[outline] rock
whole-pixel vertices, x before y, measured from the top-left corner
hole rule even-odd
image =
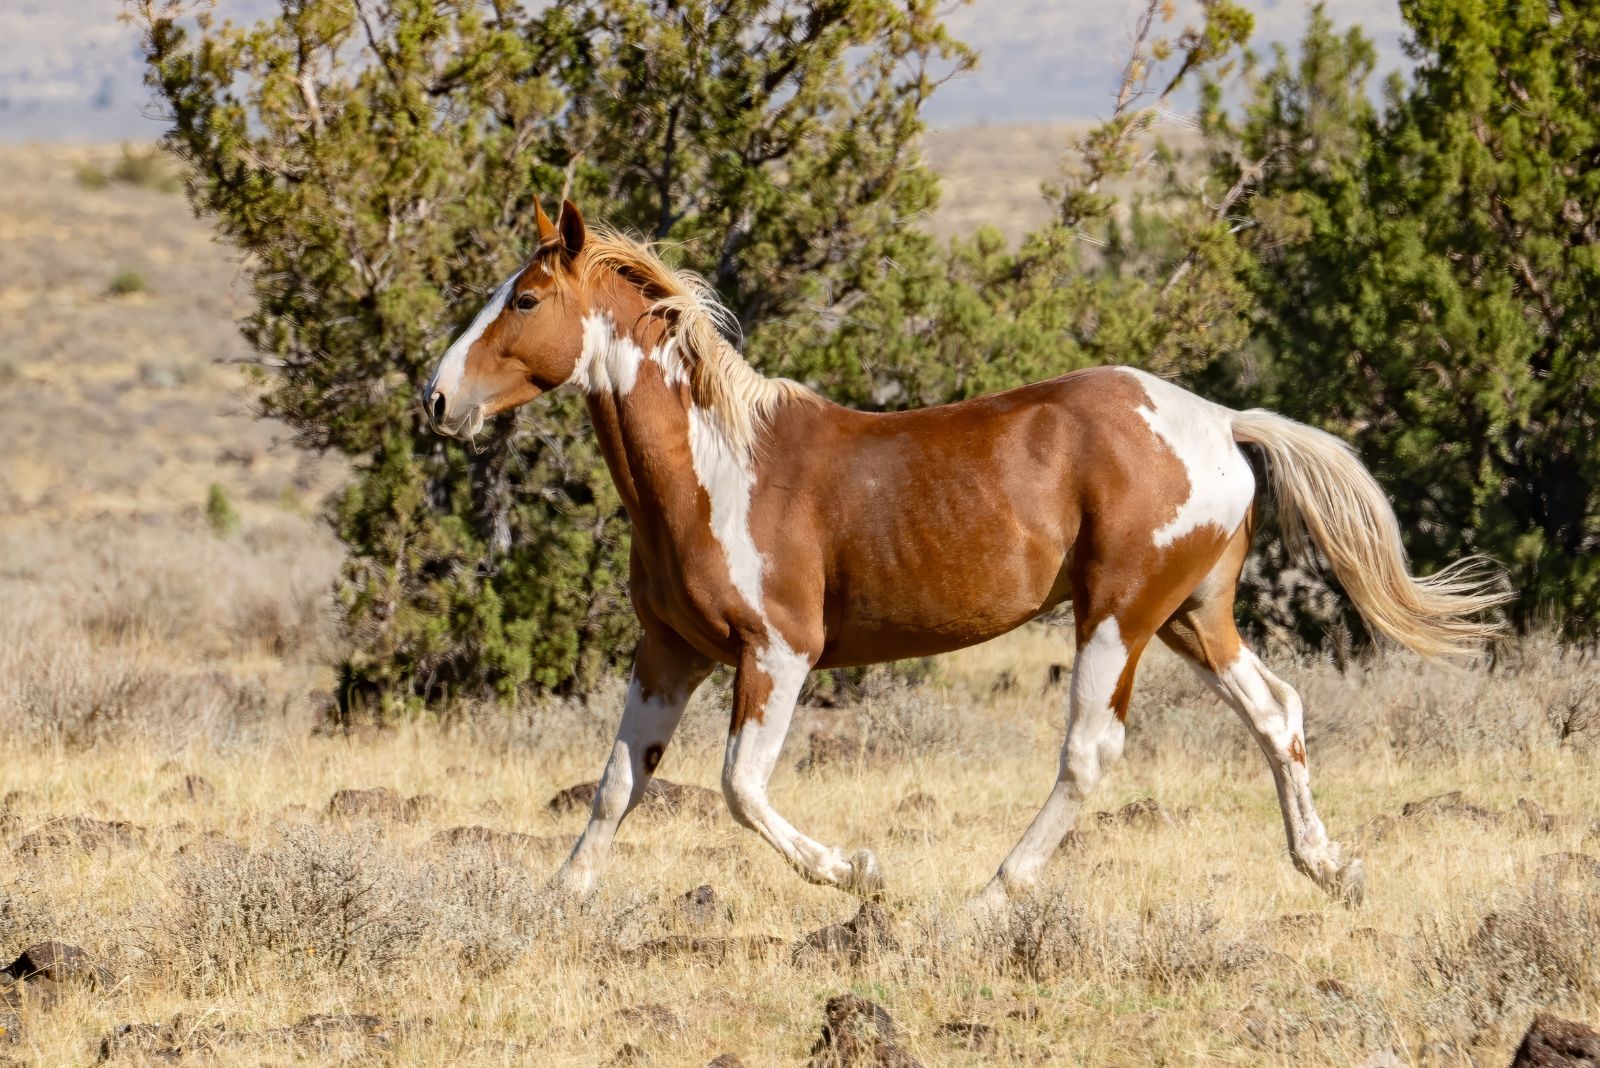
[[[80,947],[56,941],[47,941],[28,946],[2,973],[32,996],[41,995],[49,1000],[69,987],[84,987],[97,990],[108,990],[113,984],[110,972],[95,963],[92,957]]]
[[[718,907],[717,895],[713,887],[707,884],[703,884],[681,894],[675,901],[677,914],[687,923],[694,926],[705,926],[715,921],[722,910]]]
[[[607,1068],[624,1068],[624,1066],[642,1065],[650,1063],[650,1057],[643,1048],[631,1042],[623,1044],[606,1064]]]
[[[1539,873],[1558,880],[1576,876],[1600,880],[1600,860],[1586,853],[1565,851],[1545,854],[1537,859],[1537,869]]]
[[[317,1048],[340,1044],[347,1039],[356,1038],[369,1045],[386,1048],[392,1043],[393,1025],[379,1016],[368,1014],[311,1014],[301,1018],[289,1030],[290,1036],[302,1045]]]
[[[864,754],[865,748],[859,740],[849,736],[837,735],[823,728],[816,728],[809,734],[809,753],[795,764],[795,770],[801,772],[817,771],[828,766],[855,761]]]
[[[1548,833],[1555,829],[1556,821],[1555,817],[1546,812],[1539,804],[1527,798],[1521,798],[1515,804],[1515,808],[1522,816],[1526,822],[1528,829],[1536,833]]]
[[[1317,980],[1314,985],[1315,990],[1319,993],[1329,997],[1341,1000],[1350,1000],[1351,992],[1348,986],[1340,980],[1330,977],[1326,977]]]
[[[967,1049],[983,1053],[993,1053],[998,1050],[1000,1034],[994,1026],[981,1022],[966,1020],[953,1020],[940,1025],[936,1031],[937,1035],[954,1040]]]
[[[666,1006],[658,1003],[647,1002],[629,1006],[607,1017],[606,1022],[610,1027],[632,1032],[648,1032],[662,1036],[677,1035],[685,1029],[685,1022],[681,1016]]]
[[[723,802],[720,793],[696,786],[675,783],[659,778],[652,778],[646,787],[640,808],[675,814],[709,815],[721,810]],[[587,811],[591,806],[598,789],[598,781],[578,783],[559,792],[547,803],[547,809],[554,814],[561,814],[577,810]]]
[[[202,1028],[195,1032],[180,1033],[174,1026],[145,1023],[121,1024],[109,1035],[102,1039],[99,1048],[99,1061],[132,1061],[143,1064],[156,1063],[180,1063],[188,1052],[208,1052],[215,1047],[213,1031],[221,1029]]]
[[[1323,914],[1318,913],[1296,913],[1279,916],[1276,924],[1281,931],[1292,933],[1310,933],[1318,931],[1322,928],[1324,920]]]
[[[831,998],[826,1002],[821,1036],[812,1049],[811,1068],[853,1068],[857,1066],[877,1066],[881,1068],[921,1068],[921,1064],[896,1043],[902,1031],[885,1010],[869,1000],[854,994],[845,994]]]
[[[738,937],[711,937],[688,935],[668,935],[644,942],[624,954],[624,959],[635,962],[686,957],[693,957],[716,963],[732,960],[761,958],[785,943],[775,936],[757,935]]]
[[[1542,1013],[1535,1016],[1513,1057],[1510,1068],[1600,1068],[1600,1033],[1582,1023],[1562,1019],[1550,1014]]]
[[[853,964],[858,964],[881,950],[895,948],[898,944],[892,933],[892,922],[882,907],[874,901],[863,902],[855,917],[842,923],[829,925],[809,934],[795,947],[794,956],[796,963],[815,956],[838,956]]]
[[[1144,828],[1148,829],[1169,826],[1174,822],[1173,817],[1153,798],[1146,797],[1136,800],[1125,805],[1115,813],[1100,811],[1096,815],[1100,823]]]
[[[436,799],[426,794],[405,798],[389,787],[376,787],[369,789],[342,789],[335,792],[329,800],[328,814],[335,819],[384,819],[410,823],[416,821],[437,807]]]
[[[185,802],[208,801],[214,798],[215,790],[211,783],[202,776],[187,773],[179,782],[169,787],[159,795],[158,800],[169,803],[176,802]]]
[[[745,1068],[744,1062],[736,1055],[732,1053],[721,1053],[708,1062],[705,1068]]]
[[[435,844],[448,847],[478,847],[502,857],[514,856],[519,857],[535,853],[567,848],[571,844],[568,840],[544,836],[535,836],[517,832],[496,830],[478,825],[455,827],[440,831],[431,837]]]
[[[132,824],[120,821],[106,821],[84,816],[51,818],[20,840],[15,851],[19,853],[34,854],[75,848],[87,851],[105,850],[128,847],[134,845],[141,830]]]
[[[1487,823],[1497,823],[1502,819],[1501,814],[1466,801],[1461,791],[1456,790],[1431,796],[1404,804],[1401,811],[1402,818],[1411,819],[1445,816],[1470,819]]]
[[[923,791],[915,791],[904,798],[897,804],[896,811],[901,814],[928,817],[935,815],[940,807],[936,798]]]

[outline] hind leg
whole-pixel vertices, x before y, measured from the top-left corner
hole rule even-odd
[[[1163,641],[1190,663],[1212,690],[1237,712],[1265,755],[1275,781],[1290,853],[1296,867],[1331,895],[1352,904],[1361,901],[1365,874],[1360,859],[1345,859],[1341,846],[1330,840],[1313,802],[1304,738],[1302,702],[1296,691],[1269,671],[1239,637],[1232,618],[1233,582],[1230,576],[1225,590],[1199,591],[1199,600],[1192,599],[1158,632]]]
[[[1057,781],[1041,810],[973,905],[982,909],[1003,905],[1012,894],[1032,887],[1068,832],[1073,829],[1085,798],[1101,777],[1103,766],[1121,757],[1123,726],[1135,668],[1149,634],[1123,634],[1116,615],[1107,615],[1091,627],[1080,627],[1077,656],[1073,670],[1066,741],[1061,752]]]

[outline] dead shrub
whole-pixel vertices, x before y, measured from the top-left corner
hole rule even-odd
[[[1600,996],[1600,956],[1594,949],[1600,942],[1600,881],[1587,872],[1546,874],[1537,878],[1505,907],[1478,916],[1467,915],[1425,923],[1419,932],[1415,962],[1423,988],[1431,994],[1429,1009],[1448,1033],[1469,1038],[1519,1020],[1534,1010],[1568,1005],[1579,1006]]]
[[[291,973],[308,969],[384,973],[425,954],[429,920],[427,888],[371,838],[292,824],[284,827],[264,847],[226,864],[204,854],[177,857],[170,883],[176,900],[161,930],[165,944],[156,948],[158,956],[179,961],[200,986],[238,975],[260,962]]]
[[[1067,893],[1049,892],[1013,901],[1008,911],[985,928],[984,951],[1001,970],[1041,983],[1068,977],[1138,981],[1158,990],[1228,976],[1255,966],[1265,958],[1265,951],[1225,929],[1219,916],[1208,903],[1171,902],[1152,907],[1136,918],[1120,915],[1091,915]]]

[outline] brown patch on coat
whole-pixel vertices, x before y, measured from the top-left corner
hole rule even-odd
[[[1291,759],[1295,762],[1301,765],[1306,765],[1306,751],[1302,739],[1297,735],[1291,739],[1289,747],[1289,754]]]
[[[659,744],[653,744],[647,747],[643,755],[643,765],[646,773],[653,773],[661,760],[663,753],[663,746]]]

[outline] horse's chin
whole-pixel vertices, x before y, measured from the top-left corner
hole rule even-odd
[[[453,423],[442,423],[435,426],[436,431],[448,437],[466,441],[472,441],[482,429],[486,419],[484,406],[478,405],[469,410]]]

